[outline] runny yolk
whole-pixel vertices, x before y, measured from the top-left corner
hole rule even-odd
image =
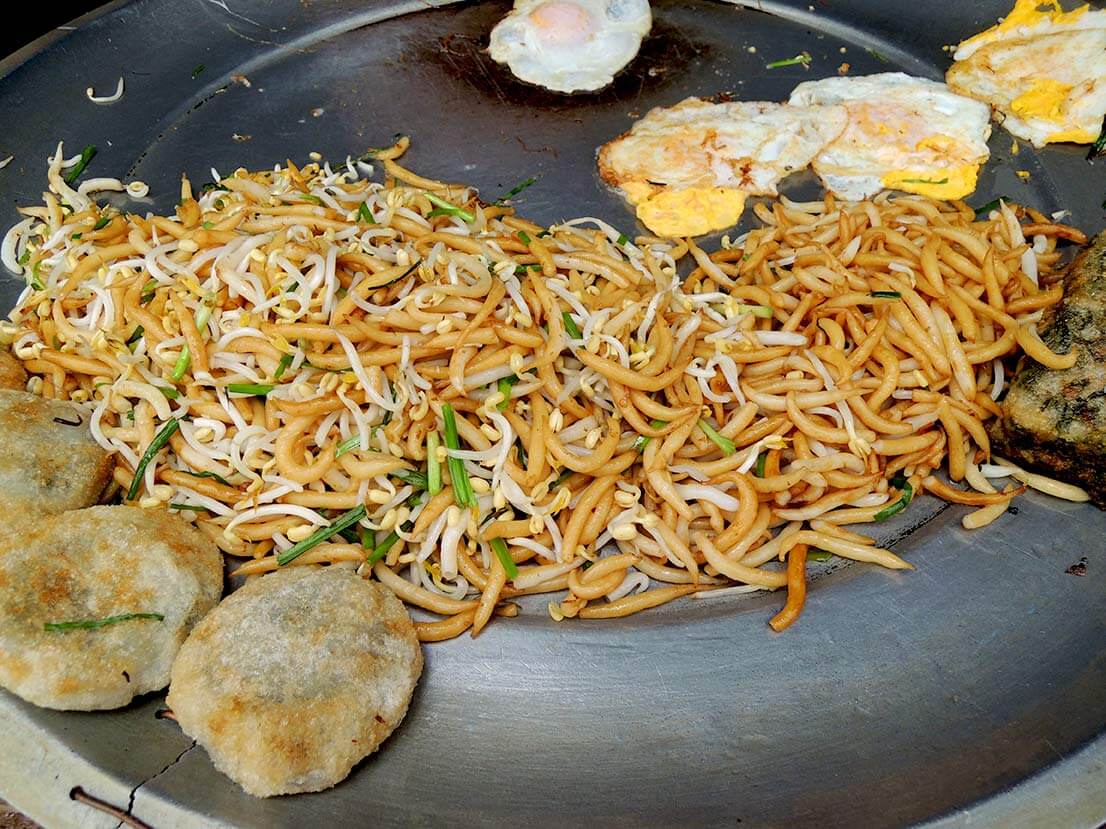
[[[589,11],[578,4],[564,0],[551,0],[538,6],[527,16],[540,35],[547,43],[562,46],[584,43],[595,28],[595,23]]]

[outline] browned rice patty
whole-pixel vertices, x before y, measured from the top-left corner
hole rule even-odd
[[[252,794],[259,797],[324,790],[344,779],[357,762],[374,751],[402,720],[424,663],[411,620],[401,602],[386,588],[346,570],[298,566],[256,578],[226,599],[195,628],[174,663],[168,701],[182,729],[206,749],[216,767]]]

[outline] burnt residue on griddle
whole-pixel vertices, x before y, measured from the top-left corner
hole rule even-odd
[[[709,55],[712,46],[694,41],[678,28],[655,18],[652,29],[634,60],[617,75],[612,83],[597,92],[567,94],[555,92],[518,80],[508,68],[494,61],[487,52],[488,36],[492,27],[506,14],[508,7],[497,4],[483,4],[468,9],[484,18],[478,22],[465,20],[464,32],[454,32],[429,41],[422,39],[412,41],[402,60],[422,67],[435,66],[471,87],[474,91],[499,103],[531,109],[541,109],[560,113],[623,102],[633,102],[645,92],[664,88],[684,76],[698,60]],[[466,32],[481,31],[478,36]]]

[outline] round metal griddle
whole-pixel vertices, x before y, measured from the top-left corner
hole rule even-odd
[[[1106,817],[1106,550],[1106,514],[1031,494],[989,528],[969,534],[959,527],[960,511],[924,498],[877,531],[918,569],[904,573],[857,565],[818,573],[800,622],[780,636],[765,625],[780,595],[683,602],[618,622],[554,624],[536,600],[514,621],[493,623],[481,637],[428,646],[426,671],[403,727],[343,783],[326,793],[258,801],[241,792],[168,720],[156,719],[160,695],[110,714],[67,714],[38,710],[0,694],[0,791],[49,823],[94,825],[92,814],[66,798],[76,784],[158,826],[348,826],[371,824],[836,825],[1096,825]],[[474,183],[490,199],[532,174],[543,177],[519,198],[520,212],[541,222],[596,214],[631,232],[633,215],[596,177],[594,150],[651,108],[697,94],[780,100],[802,79],[893,70],[940,79],[949,59],[942,47],[983,28],[1008,9],[1008,0],[953,4],[851,0],[749,3],[747,8],[706,0],[657,0],[655,25],[638,58],[603,92],[572,97],[549,93],[517,82],[481,50],[508,2],[451,5],[385,0],[189,0],[115,3],[0,63],[0,155],[16,158],[0,175],[0,221],[9,226],[17,203],[36,203],[44,186],[44,161],[60,137],[70,153],[89,143],[100,148],[89,173],[141,178],[151,185],[150,209],[171,210],[184,170],[198,183],[241,166],[266,166],[315,151],[335,161],[408,133],[414,142],[405,162],[424,174]],[[1106,161],[1089,166],[1078,147],[1011,153],[1011,137],[996,126],[975,202],[1006,194],[1045,211],[1070,209],[1072,222],[1090,232],[1102,229]],[[84,98],[86,85],[108,93],[121,73],[127,81],[123,100],[102,108]],[[808,172],[786,181],[782,192],[801,199],[819,191]],[[810,52],[812,65],[767,70],[766,62]],[[0,297],[8,307],[19,289],[9,277]],[[1085,556],[1085,576],[1066,572]]]

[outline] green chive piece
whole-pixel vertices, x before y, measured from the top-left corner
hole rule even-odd
[[[505,541],[498,537],[493,539],[489,542],[492,549],[500,563],[504,568],[508,580],[512,580],[518,576],[518,568],[510,554]]]
[[[890,299],[897,300],[902,298],[901,293],[896,291],[872,291],[870,294],[871,297],[881,299]]]
[[[43,260],[39,260],[34,263],[32,270],[30,282],[31,286],[37,290],[44,290],[45,286],[42,282],[39,274],[39,270]]]
[[[413,470],[401,469],[393,472],[389,473],[403,482],[421,490],[426,490],[428,487],[428,480],[426,474]]]
[[[873,517],[875,521],[883,521],[901,512],[908,506],[912,499],[913,495],[913,488],[908,481],[903,480],[900,486],[896,486],[902,493],[899,500],[876,513]]]
[[[74,233],[71,235],[71,239],[74,240],[79,240],[81,239],[83,234],[78,232],[79,233]]]
[[[140,304],[144,305],[148,303],[155,295],[158,284],[155,280],[149,280],[143,287],[140,299]]]
[[[225,387],[228,393],[250,396],[265,396],[273,390],[275,386],[271,384],[230,383]]]
[[[502,412],[507,410],[510,404],[510,396],[513,385],[519,382],[519,378],[514,374],[500,379],[497,384],[497,389],[505,398],[497,405],[497,409]]]
[[[527,245],[531,245],[531,239],[529,235],[524,231],[521,230],[517,232],[517,235],[522,242]]]
[[[174,382],[178,382],[182,380],[184,375],[187,371],[191,361],[191,357],[189,349],[185,344],[174,366],[171,377]]]
[[[212,479],[226,486],[234,488],[227,479],[216,473],[208,471],[194,472],[185,470],[185,474],[198,478],[205,478]]]
[[[210,230],[214,228],[214,223],[210,221],[204,221],[201,226],[204,230]]]
[[[205,64],[200,63],[196,65],[191,72],[191,78],[194,79],[198,77],[206,68]]]
[[[93,229],[95,231],[100,230],[104,228],[112,221],[112,216],[104,215],[94,224]]]
[[[427,489],[431,496],[436,495],[440,492],[442,487],[441,476],[441,467],[437,453],[440,443],[439,433],[435,430],[431,430],[427,435]]]
[[[1009,197],[1004,196],[1000,196],[975,209],[975,217],[978,219],[987,217],[991,211],[999,209],[1001,202],[1010,202]]]
[[[469,223],[475,221],[475,215],[465,209],[454,205],[431,193],[423,193],[429,201],[438,208],[445,212],[437,215],[452,215],[461,218],[464,222]]]
[[[349,452],[360,448],[360,435],[355,435],[341,442],[336,449],[335,458],[337,458]]]
[[[360,203],[357,214],[358,216],[358,220],[367,224],[375,224],[375,221],[366,201]]]
[[[462,460],[450,455],[447,460],[455,501],[459,507],[476,507],[476,501],[468,474],[465,470]],[[442,405],[442,412],[444,424],[444,438],[447,449],[457,450],[461,449],[456,423],[455,415],[452,406],[448,403]]]
[[[755,477],[762,478],[765,476],[766,462],[768,454],[768,451],[763,451],[758,456],[754,472]]]
[[[866,48],[866,52],[878,61],[884,63],[888,63],[890,62],[888,57],[882,53],[873,48]]]
[[[736,310],[740,313],[748,313],[755,317],[769,319],[773,317],[774,311],[771,307],[762,305],[754,305],[738,304]]]
[[[807,553],[807,561],[814,561],[823,562],[828,561],[833,558],[833,554],[822,550],[812,550]]]
[[[633,448],[640,453],[640,452],[644,451],[645,447],[654,439],[640,434],[633,444]],[[655,429],[659,429],[667,425],[667,422],[662,420],[655,419],[650,422],[650,425]]]
[[[28,248],[21,254],[17,261],[18,264],[22,266],[28,264],[31,254],[31,250]]]
[[[204,512],[210,511],[204,506],[178,503],[170,503],[169,508],[181,511]]]
[[[274,379],[280,380],[293,361],[293,355],[289,354],[283,354],[274,373]]]
[[[137,343],[144,335],[144,327],[139,324],[125,342],[128,347],[130,347]]]
[[[168,443],[171,437],[180,427],[180,419],[173,418],[164,424],[154,437],[139,461],[127,495],[127,500],[134,500],[141,488],[143,475],[147,466]]]
[[[163,386],[155,384],[155,386],[167,399],[174,400],[178,399],[180,397],[180,393],[176,388],[169,386]]]
[[[91,160],[97,154],[97,148],[93,145],[87,145],[82,151],[79,159],[75,165],[67,172],[64,178],[66,183],[72,185],[85,169]]]
[[[563,323],[566,331],[571,338],[577,340],[582,340],[583,336],[577,324],[571,316],[569,312],[565,310],[562,314]]]
[[[323,205],[323,201],[320,197],[310,194],[298,194],[301,199],[305,201],[311,202],[321,206]]]
[[[616,245],[620,247],[626,245],[629,241],[628,236],[624,233],[620,233],[616,241]]]
[[[794,57],[779,60],[766,64],[766,68],[770,69],[779,68],[795,65],[801,65],[805,68],[808,68],[812,60],[811,55],[805,51]]]
[[[528,264],[516,266],[514,273],[517,276],[524,276],[529,271],[536,271],[541,269],[541,265],[536,263],[530,263]]]
[[[1086,159],[1090,161],[1102,154],[1106,149],[1106,118],[1104,118],[1103,125],[1099,135],[1087,153]]]
[[[330,525],[321,528],[308,537],[279,554],[277,560],[278,566],[284,566],[309,550],[358,522],[366,516],[366,507],[361,504],[334,520]]]
[[[538,177],[530,177],[521,182],[506,193],[496,199],[493,203],[496,205],[501,205],[520,193],[537,182]]]
[[[57,622],[45,622],[44,631],[60,631],[76,629],[96,629],[125,621],[150,619],[160,621],[164,620],[164,615],[159,613],[125,613],[98,619],[76,620]]]
[[[397,532],[393,530],[378,544],[373,548],[371,553],[366,558],[366,562],[370,565],[372,565],[384,558],[384,557],[395,543],[399,540],[399,536]]]
[[[919,178],[901,179],[899,183],[925,184],[940,185],[947,184],[949,180],[947,176],[944,178],[939,180]]]
[[[736,445],[732,440],[722,435],[704,420],[700,419],[697,424],[702,432],[721,449],[724,456],[732,456],[736,450]]]

